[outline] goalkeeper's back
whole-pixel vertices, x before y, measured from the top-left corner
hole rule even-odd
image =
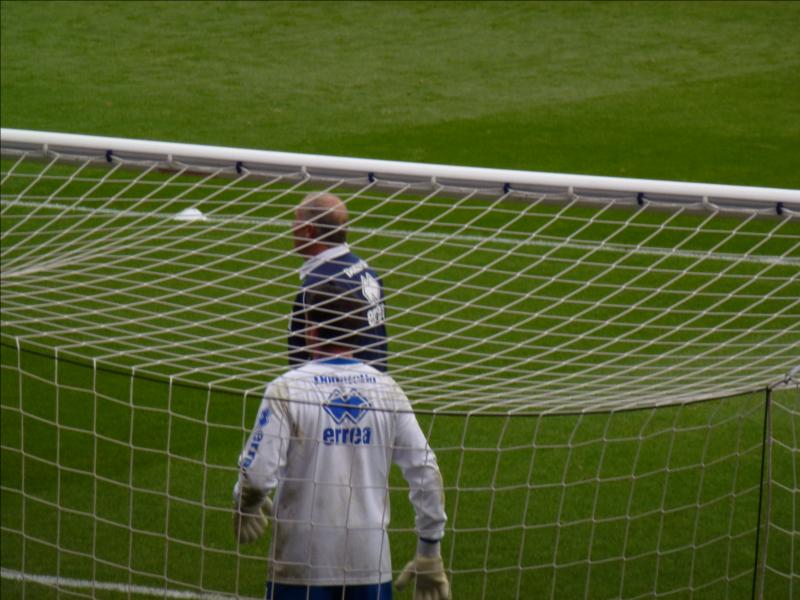
[[[240,458],[242,484],[265,491],[275,488],[274,536],[270,554],[270,581],[292,584],[329,585],[373,584],[389,581],[392,573],[387,528],[390,518],[388,479],[391,462],[398,465],[409,483],[419,537],[433,542],[443,537],[445,521],[442,482],[435,456],[416,420],[407,397],[391,377],[359,361],[348,358],[336,357],[312,361],[279,377],[266,389],[256,426]]]

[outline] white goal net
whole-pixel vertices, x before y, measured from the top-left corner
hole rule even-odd
[[[265,385],[287,369],[287,326],[302,260],[292,249],[293,210],[307,193],[326,190],[342,198],[350,213],[348,244],[384,279],[391,374],[407,393],[443,468],[449,518],[442,553],[457,598],[610,597],[800,594],[799,493],[800,390],[791,371],[800,365],[800,191],[450,167],[57,134],[2,129],[2,584],[7,593],[33,596],[44,591],[62,596],[262,597],[267,549],[236,546],[230,533],[230,491],[244,434],[250,429]],[[396,565],[413,552],[415,532],[403,482],[393,474],[391,539]]]

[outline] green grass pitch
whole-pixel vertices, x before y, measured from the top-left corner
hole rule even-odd
[[[445,561],[454,570],[453,591],[460,598],[525,596],[533,590],[557,596],[685,598],[698,593],[712,597],[748,597],[752,586],[763,422],[763,394],[694,405],[578,417],[419,417],[438,454],[447,488],[448,534],[444,544]],[[236,473],[231,466],[256,406],[256,398],[175,386],[58,362],[34,355],[20,354],[3,345],[2,494],[3,568],[84,581],[175,590],[205,589],[251,597],[261,596],[267,542],[237,551],[230,530],[230,489]],[[403,561],[414,549],[413,521],[400,477],[393,473],[392,548],[396,561]],[[773,520],[792,527],[792,494],[793,462],[789,452],[774,458],[776,489]],[[791,448],[797,427],[797,395],[783,394],[776,403],[776,449]],[[793,539],[773,531],[770,566],[791,571]],[[67,597],[90,590],[63,587],[61,593],[27,582],[27,594],[39,598]],[[766,589],[771,597],[787,597],[790,583],[783,577],[768,577]],[[4,596],[21,594],[22,584],[3,579]],[[97,598],[120,598],[130,592],[96,590]]]
[[[1,126],[281,150],[468,165],[796,188],[800,109],[800,5],[793,3],[137,3],[2,2]],[[763,393],[698,404],[601,415],[504,417],[420,416],[440,459],[448,491],[449,529],[444,551],[457,599],[519,597],[751,597],[763,425]],[[236,555],[230,531],[230,494],[236,456],[254,415],[258,397],[129,376],[16,349],[2,345],[2,569],[97,582],[185,590],[210,589],[257,598],[263,593],[265,542]],[[791,391],[775,396],[773,519],[766,597],[787,598],[800,587],[796,512],[798,396]],[[2,578],[3,598],[146,597],[133,592],[49,587]],[[393,553],[395,569],[414,551],[413,522],[401,481],[393,476]],[[285,315],[298,261],[288,257],[275,277],[284,287],[275,315]],[[353,240],[368,259],[391,241],[373,237]],[[408,334],[395,342],[408,347],[418,342]],[[408,244],[409,256],[426,250]],[[282,238],[275,251],[289,249]]]
[[[18,317],[45,317],[58,302],[80,302],[97,309],[92,323],[76,319],[66,308],[58,323],[88,344],[88,357],[123,349],[96,337],[106,329],[145,337],[136,353],[136,361],[163,359],[159,346],[183,342],[185,357],[130,374],[133,356],[122,352],[112,368],[92,369],[90,360],[63,353],[54,361],[47,336],[18,351],[12,338],[16,325],[5,326],[2,351],[3,568],[81,581],[177,590],[205,589],[257,598],[264,583],[266,541],[238,556],[230,531],[230,489],[235,477],[234,460],[252,423],[263,381],[244,376],[205,388],[201,382],[231,375],[207,364],[190,385],[168,383],[175,372],[204,366],[196,357],[202,350],[212,361],[228,344],[249,343],[251,330],[263,333],[263,344],[246,350],[263,359],[264,380],[284,370],[284,326],[296,284],[297,257],[293,256],[287,229],[265,239],[234,219],[246,207],[236,203],[219,208],[233,218],[222,226],[165,227],[163,237],[121,229],[127,242],[90,269],[85,284],[77,275],[71,289],[31,290],[27,308],[13,310]],[[751,589],[759,515],[764,393],[680,406],[601,414],[504,416],[419,415],[443,466],[450,520],[444,552],[458,598],[487,598],[497,589],[512,598],[536,589],[553,596],[645,597],[652,593],[677,598],[697,593],[745,597]],[[451,371],[447,342],[393,360],[410,392],[438,386],[444,399],[464,379],[524,356],[493,356],[508,345],[527,341],[500,307],[518,291],[502,275],[541,258],[542,248],[506,256],[488,272],[474,271],[497,257],[491,242],[466,252],[456,243],[437,246],[435,261],[458,264],[424,286],[433,299],[423,309],[435,315],[454,308],[458,281],[494,290],[480,308],[462,306],[452,317],[476,322],[463,333],[482,341],[485,363]],[[375,231],[389,215],[405,212],[405,224],[435,220],[434,205],[418,207],[400,198],[371,211],[375,199],[369,196],[349,201],[359,231],[352,243],[382,272],[403,271],[387,279],[395,350],[422,347],[434,331],[417,312],[415,269],[426,275],[428,246],[419,237],[403,241]],[[462,204],[425,232],[440,234],[478,213],[473,228],[502,229],[507,237],[550,223],[548,233],[576,240],[604,239],[631,216],[631,208],[607,211],[602,222],[583,227],[597,208],[579,207],[552,221],[553,205],[535,209],[520,223],[504,204],[487,211],[483,200]],[[194,302],[180,293],[190,267],[194,282],[213,282],[250,293],[204,308],[219,312],[193,327]],[[397,563],[414,551],[413,521],[400,478],[393,474],[393,551]],[[739,217],[721,218],[703,230],[703,217],[686,215],[679,224],[694,233],[692,249],[717,245],[720,231],[743,231]],[[784,392],[775,403],[778,447],[792,449],[798,427],[797,392]],[[252,322],[223,340],[202,337],[209,326],[224,330],[229,310],[250,304],[254,295],[271,299],[253,305]],[[546,311],[544,293],[516,308],[546,320],[583,311],[583,297]],[[704,262],[675,257],[676,265],[698,289],[717,276]],[[94,216],[80,228],[83,248],[108,237],[108,217]],[[598,266],[572,271],[568,280],[555,280],[545,292],[556,299],[570,292],[569,280],[595,278]],[[267,195],[258,202],[261,217],[280,217],[294,206],[296,198],[271,201]],[[137,209],[151,225],[164,223],[163,212],[178,210],[155,199]],[[165,271],[181,275],[142,304],[142,287]],[[53,243],[71,222],[69,211],[35,234]],[[753,270],[748,293],[769,285],[769,278],[792,266]],[[792,523],[792,494],[777,493],[772,515]],[[773,461],[775,481],[792,482],[792,452]],[[257,272],[267,287],[253,287],[243,243],[262,258]],[[791,555],[793,538],[773,533],[769,556]],[[567,261],[580,261],[590,252],[597,261],[618,259],[587,249],[565,249]],[[780,255],[791,250],[791,237],[778,238],[760,250]],[[649,285],[670,295],[669,271],[652,274]],[[618,265],[602,285],[622,285],[629,272]],[[728,237],[724,250],[744,253],[748,238]],[[615,240],[637,244],[642,233],[630,225]],[[785,592],[786,577],[768,577],[767,590]],[[659,333],[644,326],[647,311],[629,316],[642,322],[642,337]],[[22,584],[5,578],[2,585],[11,593],[22,593]],[[754,232],[772,227],[769,218],[748,224]],[[10,278],[6,293],[17,293],[26,285]],[[28,208],[14,206],[4,216],[4,224]],[[133,187],[120,202],[147,196]],[[559,268],[557,255],[541,265],[542,270]],[[97,278],[122,266],[125,277]],[[644,213],[639,221],[664,219],[664,213]],[[124,592],[93,590],[97,596],[114,598]],[[179,258],[203,249],[201,259]],[[139,217],[120,215],[118,226]],[[72,187],[63,191],[65,199],[78,195]],[[561,376],[580,374],[565,365]],[[794,571],[770,562],[781,574]],[[30,581],[26,588],[47,595]],[[504,336],[489,340],[499,326]],[[171,321],[190,324],[172,330]],[[76,205],[92,206],[91,196]],[[55,184],[43,182],[43,194]],[[664,235],[655,244],[669,245]]]

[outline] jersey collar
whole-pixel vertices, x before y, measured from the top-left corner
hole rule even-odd
[[[349,244],[345,243],[327,249],[320,253],[306,260],[299,272],[301,281],[305,279],[309,274],[321,264],[325,263],[344,255],[350,252]]]
[[[333,365],[339,365],[356,364],[360,362],[359,360],[353,358],[341,357],[330,357],[332,358],[320,359],[318,360],[318,364]]]

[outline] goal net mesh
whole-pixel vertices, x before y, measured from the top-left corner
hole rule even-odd
[[[366,172],[183,157],[148,156],[147,152],[7,143],[3,140],[2,172],[2,586],[10,594],[87,597],[232,595],[262,598],[268,543],[237,547],[229,529],[237,458],[266,384],[287,369],[287,325],[302,259],[293,253],[291,228],[297,203],[311,191],[329,191],[344,199],[350,214],[348,242],[384,279],[389,336],[389,371],[408,395],[441,465],[446,487],[448,523],[442,552],[456,598],[629,597],[800,593],[799,485],[800,389],[790,372],[800,361],[800,203],[720,205],[709,198],[570,189],[436,178],[413,172],[392,177]],[[391,538],[395,569],[415,551],[415,532],[403,481],[393,472]]]

